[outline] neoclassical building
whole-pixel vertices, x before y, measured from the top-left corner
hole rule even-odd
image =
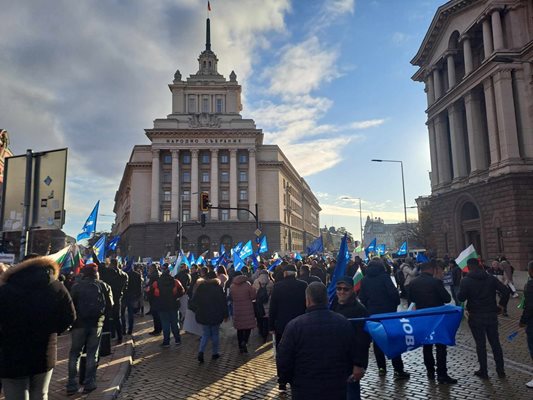
[[[169,86],[172,97],[172,113],[165,118],[155,120],[153,128],[144,130],[151,144],[134,146],[115,197],[116,218],[113,231],[121,235],[121,253],[129,255],[159,257],[178,248],[181,240],[182,249],[199,254],[206,250],[218,251],[222,243],[227,248],[240,241],[246,241],[255,237],[256,224],[254,218],[244,210],[231,210],[223,208],[242,208],[254,211],[257,203],[261,231],[267,235],[270,251],[303,251],[309,242],[319,235],[319,203],[309,187],[277,145],[263,145],[263,134],[251,119],[242,119],[241,87],[233,70],[228,80],[217,71],[218,58],[211,49],[209,18],[207,20],[205,49],[198,58],[198,72],[183,80],[179,70],[175,73],[173,82]],[[206,227],[201,227],[200,195],[203,191],[209,193],[210,205],[224,209],[210,209],[206,214]]]
[[[485,259],[505,254],[517,268],[524,269],[533,257],[533,3],[529,0],[452,0],[439,7],[419,50],[411,63],[420,67],[412,79],[424,83],[428,101],[427,115],[431,160],[431,183],[430,210],[435,241],[439,255],[455,255],[472,243]]]

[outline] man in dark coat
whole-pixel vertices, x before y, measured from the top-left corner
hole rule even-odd
[[[369,314],[365,307],[360,303],[355,294],[354,290],[353,277],[346,276],[339,279],[336,283],[336,293],[330,310],[337,312],[347,318],[363,318],[369,316]],[[355,333],[355,349],[357,353],[357,359],[360,360],[360,367],[367,368],[368,362],[369,347],[371,342],[371,337],[364,329],[365,322],[352,323]],[[360,400],[360,385],[358,381],[348,382],[347,391],[347,400]]]
[[[67,289],[57,280],[59,273],[59,265],[47,257],[39,257],[27,260],[9,269],[0,276],[0,375],[6,400],[16,400],[28,398],[45,398],[48,392],[48,388],[56,362],[57,344],[57,334],[66,330],[76,318],[75,309]]]
[[[458,300],[462,302],[467,301],[466,308],[468,312],[468,323],[474,339],[476,343],[476,350],[480,369],[474,372],[475,375],[483,379],[489,379],[488,375],[486,345],[486,337],[491,346],[496,366],[497,373],[500,378],[505,378],[503,353],[499,339],[497,314],[503,311],[506,307],[509,299],[509,289],[495,277],[487,273],[480,265],[478,259],[472,258],[466,261],[470,272],[461,280],[459,292],[457,296]],[[500,301],[498,305],[496,303],[496,295],[497,291],[500,295]]]
[[[143,277],[139,272],[132,268],[131,270],[127,272],[128,278],[128,284],[124,294],[124,296],[121,308],[121,322],[123,330],[123,333],[126,333],[126,309],[128,316],[127,334],[131,335],[133,331],[134,321],[134,316],[136,309],[140,308],[140,304],[143,300]]]
[[[524,306],[522,315],[519,322],[519,326],[526,328],[527,341],[530,355],[533,360],[533,261],[528,262],[528,269],[529,279],[524,289]],[[525,384],[529,388],[533,388],[533,379]]]
[[[361,283],[359,298],[370,314],[374,314],[396,312],[397,308],[400,303],[400,299],[398,291],[387,272],[383,262],[378,258],[369,262],[367,269],[366,274]],[[374,341],[373,347],[376,360],[379,370],[379,376],[386,376],[386,362],[384,353]],[[401,355],[392,359],[392,363],[394,370],[394,375],[396,379],[409,379],[410,375],[404,371],[404,367]]]
[[[442,280],[438,279],[433,276],[435,272],[435,268],[434,264],[428,262],[420,265],[421,274],[412,280],[408,292],[408,303],[416,303],[416,308],[419,309],[442,306],[451,301],[451,296],[445,288]],[[446,363],[447,355],[447,347],[443,344],[436,344],[437,368],[437,379],[440,384],[456,384],[458,379],[454,379],[448,376]],[[435,359],[433,355],[433,345],[423,345],[423,355],[428,377],[431,381],[435,379]]]
[[[347,381],[359,381],[364,375],[364,362],[356,348],[355,332],[350,322],[344,317],[335,312],[328,310],[328,301],[327,290],[324,284],[317,282],[313,282],[306,288],[306,299],[307,309],[305,314],[295,318],[287,324],[285,331],[277,352],[277,360],[279,376],[282,381],[290,383],[293,399],[334,400],[347,400]]]
[[[275,284],[271,296],[269,312],[269,328],[272,334],[275,335],[275,341],[276,349],[279,345],[286,325],[294,318],[305,313],[306,307],[305,291],[307,287],[307,283],[296,279],[296,266],[287,264],[284,268],[284,278]],[[279,375],[278,370],[278,381],[280,390],[286,390],[286,383]]]

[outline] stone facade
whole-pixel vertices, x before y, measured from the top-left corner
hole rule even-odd
[[[257,129],[253,120],[242,118],[241,90],[236,74],[232,72],[228,81],[217,71],[218,58],[211,49],[209,19],[207,19],[206,48],[200,55],[198,71],[184,81],[179,70],[175,73],[173,82],[169,86],[172,96],[172,113],[165,118],[154,120],[154,128],[144,130],[152,144],[134,147],[115,198],[116,219],[113,230],[121,235],[121,254],[158,257],[169,252],[173,253],[179,246],[180,241],[177,237],[178,226],[184,225],[180,231],[183,250],[200,253],[206,250],[218,251],[221,242],[227,247],[239,242],[251,239],[256,228],[255,220],[245,209],[254,211],[257,203],[261,231],[268,236],[270,251],[302,251],[319,233],[319,203],[306,183],[277,145],[263,145],[263,132]],[[204,213],[200,208],[200,197],[203,192],[208,193],[212,208]],[[201,227],[199,222],[205,213],[206,227]]]
[[[412,64],[420,67],[412,79],[425,83],[428,103],[428,126],[431,160],[431,188],[430,207],[434,238],[439,255],[449,254],[454,257],[471,243],[485,259],[506,255],[516,268],[524,269],[533,255],[533,202],[528,200],[533,192],[533,94],[532,90],[533,40],[533,2],[525,0],[452,0],[439,8]]]

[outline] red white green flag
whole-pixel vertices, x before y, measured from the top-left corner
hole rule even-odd
[[[361,282],[364,276],[363,275],[361,268],[359,267],[353,277],[354,291],[359,291],[361,284]]]

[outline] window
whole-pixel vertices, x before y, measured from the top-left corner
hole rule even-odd
[[[202,172],[201,175],[201,182],[204,183],[209,183],[210,179],[210,173],[208,172]]]
[[[203,97],[202,100],[202,112],[206,113],[209,112],[209,98],[207,97]]]
[[[194,95],[189,95],[188,100],[188,109],[189,113],[195,113],[196,111],[196,100]]]
[[[171,181],[171,173],[169,172],[164,172],[163,175],[163,182],[166,183],[170,183]]]
[[[238,219],[241,220],[248,220],[249,218],[249,213],[245,210],[239,210],[238,213]]]
[[[247,194],[247,190],[240,190],[239,193],[239,200],[244,201],[246,201],[248,199]]]
[[[171,191],[164,191],[163,194],[163,201],[171,201]]]
[[[244,153],[240,153],[242,154],[239,154],[239,164],[246,164],[248,161],[248,155]]]
[[[191,197],[190,196],[190,191],[188,190],[183,190],[182,195],[182,200],[186,201],[190,201]]]
[[[190,164],[191,162],[191,157],[190,153],[185,153],[183,156],[183,164]]]
[[[220,220],[225,221],[229,220],[229,210],[220,210]]]
[[[172,156],[167,154],[165,155],[164,155],[163,159],[163,163],[166,164],[171,164],[172,162]]]
[[[228,154],[221,154],[220,156],[220,160],[221,164],[228,164],[229,162],[229,158]]]
[[[221,193],[221,201],[229,201],[229,191],[227,190],[223,190],[219,193]]]
[[[209,164],[210,162],[210,154],[208,153],[202,153],[200,159],[202,164]]]
[[[169,222],[171,219],[171,211],[169,210],[163,210],[163,222]]]
[[[220,177],[220,181],[223,182],[229,182],[229,172],[225,171],[222,171]]]
[[[182,182],[186,183],[190,183],[191,181],[191,175],[189,171],[184,171],[182,177]]]
[[[182,221],[185,222],[190,220],[190,210],[183,210],[182,213]]]
[[[247,182],[248,180],[247,172],[245,171],[240,171],[239,174],[239,182]]]
[[[224,112],[222,110],[222,100],[221,98],[217,98],[216,101],[216,113],[220,113]]]

